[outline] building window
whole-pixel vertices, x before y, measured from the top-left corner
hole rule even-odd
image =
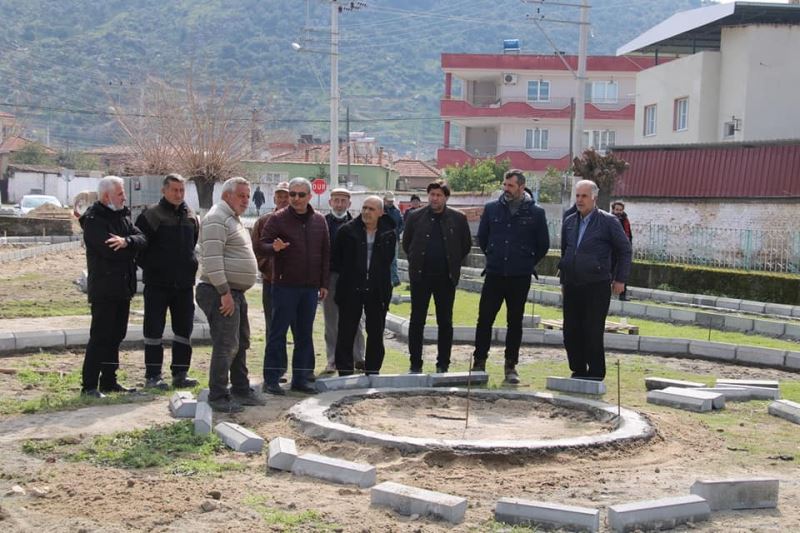
[[[592,148],[598,151],[604,152],[611,146],[615,144],[615,130],[584,130],[584,146],[587,148]]]
[[[674,131],[684,131],[688,129],[688,98],[684,97],[674,101],[674,108],[673,127]]]
[[[541,80],[528,81],[527,100],[537,102],[546,102],[550,100],[550,82]]]
[[[586,101],[592,103],[616,103],[618,100],[618,83],[611,81],[594,81],[586,84]]]
[[[643,136],[651,136],[656,134],[656,112],[657,108],[656,104],[644,106],[644,115]]]
[[[547,129],[533,128],[535,129],[526,129],[525,146],[526,150],[539,150],[543,151],[548,149],[549,137],[549,130]]]
[[[288,173],[284,172],[266,172],[260,176],[259,182],[263,184],[276,184],[282,181],[286,181],[288,178]]]

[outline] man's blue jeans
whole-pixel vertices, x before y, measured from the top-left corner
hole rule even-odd
[[[272,285],[272,315],[264,365],[264,382],[269,385],[277,385],[281,376],[287,371],[287,355],[286,340],[288,328],[293,324],[294,346],[292,361],[292,385],[298,386],[307,385],[309,377],[313,375],[315,360],[312,333],[318,298],[318,289],[312,288]]]

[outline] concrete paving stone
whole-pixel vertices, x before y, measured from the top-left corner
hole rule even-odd
[[[144,338],[142,326],[134,324],[129,324],[124,340],[124,342],[143,342]],[[165,333],[164,338],[168,338],[171,340],[172,336],[172,332],[168,329]]]
[[[645,304],[627,301],[623,302],[623,313],[628,316],[637,317],[641,317],[646,316],[647,308],[648,306]]]
[[[768,366],[784,366],[786,351],[774,349],[746,346],[737,346],[736,357],[737,361]]]
[[[541,302],[546,305],[560,307],[562,298],[560,292],[543,291],[541,297]]]
[[[689,340],[658,337],[640,336],[639,347],[639,352],[650,353],[660,353],[680,355],[684,355],[688,354]]]
[[[633,335],[613,333],[604,333],[604,347],[610,350],[633,351],[639,351],[639,335]]]
[[[671,308],[654,305],[647,305],[645,315],[650,318],[658,320],[670,320],[671,314]]]
[[[209,390],[208,388],[204,388],[199,391],[197,398],[197,402],[208,402]]]
[[[653,301],[660,302],[664,302],[664,303],[673,301],[673,293],[666,291],[655,289],[651,291],[650,297]]]
[[[325,392],[337,390],[354,389],[365,389],[370,387],[371,385],[369,376],[361,374],[355,375],[341,376],[317,379],[315,383],[316,390],[320,392]]]
[[[678,303],[687,304],[693,304],[693,294],[674,292],[676,293],[671,293],[671,297],[669,301]]]
[[[417,515],[422,516],[431,516],[456,524],[462,522],[467,508],[467,499],[460,497],[409,486],[393,482],[384,482],[372,488],[370,492],[371,504],[377,506],[386,506],[405,516]]]
[[[761,302],[752,301],[746,300],[742,300],[739,310],[752,313],[765,313],[765,304]]]
[[[787,351],[786,356],[785,367],[795,370],[800,370],[800,352]]]
[[[453,372],[449,373],[436,373],[430,374],[430,387],[458,387],[470,385],[471,386],[479,386],[488,384],[489,376],[487,372]]]
[[[725,329],[725,323],[726,315],[700,311],[695,312],[695,318],[694,323],[698,326],[713,329]]]
[[[611,530],[617,532],[633,531],[639,529],[643,530],[662,529],[671,529],[681,524],[704,521],[710,519],[710,507],[707,501],[696,495],[689,495],[615,505],[608,507],[608,525]]]
[[[544,337],[543,344],[548,345],[563,346],[563,331],[559,330],[544,330]]]
[[[695,340],[691,340],[689,344],[689,354],[700,357],[719,360],[732,361],[736,359],[736,351],[737,345],[717,342]]]
[[[372,487],[376,481],[376,468],[370,464],[359,463],[313,454],[304,454],[296,458],[292,466],[293,474],[313,477],[341,484],[352,484],[364,488]]]
[[[516,525],[527,525],[549,529],[562,529],[570,531],[582,531],[595,532],[599,530],[600,524],[600,513],[598,509],[564,505],[560,504],[514,498],[500,498],[495,507],[495,521]]]
[[[666,392],[663,390],[652,390],[647,393],[647,402],[653,404],[691,411],[696,412],[707,412],[713,410],[713,404],[711,399],[704,399],[672,392]]]
[[[707,501],[712,511],[769,508],[776,508],[778,504],[779,482],[777,478],[755,477],[751,478],[740,478],[712,480],[699,479],[691,486],[690,493],[701,497]]]
[[[725,406],[725,397],[723,393],[705,391],[700,388],[688,388],[668,387],[660,392],[669,393],[674,393],[676,392],[685,396],[694,397],[702,399],[711,399],[713,409],[723,409]]]
[[[16,348],[16,339],[14,334],[10,332],[0,332],[0,352],[13,352]]]
[[[270,468],[284,471],[291,472],[294,463],[298,456],[296,444],[294,439],[280,437],[272,439],[269,443],[267,465]]]
[[[647,390],[662,390],[669,387],[678,388],[701,388],[705,387],[705,384],[697,382],[679,380],[657,377],[645,377],[645,385]]]
[[[720,308],[734,310],[739,310],[741,305],[742,299],[727,298],[723,297],[718,297],[716,301],[716,306]]]
[[[89,343],[90,331],[88,328],[75,328],[73,329],[64,329],[65,339],[65,346],[84,346]]]
[[[427,374],[385,374],[381,375],[369,375],[370,387],[377,388],[424,388],[430,386],[430,376]]]
[[[424,330],[423,337],[424,341],[432,342],[438,340],[438,326],[425,325]]]
[[[606,387],[604,383],[600,381],[587,380],[570,378],[551,376],[546,377],[546,389],[564,392],[577,393],[593,395],[602,395],[606,393]]]
[[[541,329],[529,328],[523,328],[522,342],[526,344],[544,344],[545,330]]]
[[[795,402],[788,400],[778,400],[771,403],[768,408],[768,414],[785,419],[796,424],[800,424],[800,403]]]
[[[470,326],[453,326],[453,342],[474,342],[475,338],[475,328]]]
[[[617,315],[622,313],[623,307],[624,302],[615,299],[611,299],[609,303],[609,314]]]
[[[696,305],[710,307],[717,307],[716,303],[717,299],[716,297],[703,295],[694,295],[692,299],[692,303]]]
[[[541,320],[540,315],[523,315],[523,328],[538,328],[540,324]]]
[[[787,316],[792,316],[792,314],[795,306],[783,304],[769,303],[765,303],[765,313],[774,315]]]
[[[761,387],[778,389],[780,385],[779,381],[775,380],[738,379],[716,379],[716,386],[727,386],[729,385],[747,387]]]
[[[754,319],[742,317],[740,316],[726,315],[724,319],[724,329],[729,330],[743,332],[749,332],[753,331],[754,325]]]
[[[228,422],[223,422],[216,425],[214,431],[226,445],[236,451],[244,453],[261,453],[264,443],[264,439],[250,430],[234,423]]]
[[[800,323],[785,323],[785,327],[784,336],[788,338],[796,340],[800,340]]]
[[[181,391],[177,391],[170,397],[169,406],[170,411],[175,418],[194,418],[197,406],[197,402],[191,392]]]
[[[41,330],[39,331],[22,331],[14,333],[15,339],[15,350],[20,351],[26,349],[57,347],[65,347],[65,335],[63,330]]]
[[[719,393],[723,395],[726,401],[749,401],[753,399],[753,397],[748,388],[744,387],[701,387],[693,390]]]
[[[783,322],[756,319],[754,322],[754,332],[768,336],[776,337],[783,336],[785,333],[786,324]]]
[[[681,309],[675,308],[670,308],[670,320],[678,322],[687,323],[694,323],[696,320],[697,313],[692,310]]]
[[[193,423],[194,425],[194,435],[209,435],[213,429],[213,413],[209,404],[205,401],[201,402],[197,401],[196,406]]]

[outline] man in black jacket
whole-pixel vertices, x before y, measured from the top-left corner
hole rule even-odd
[[[354,366],[354,341],[363,310],[365,317],[367,338],[365,356],[365,374],[379,374],[385,352],[383,338],[385,320],[392,294],[391,265],[395,255],[396,241],[395,227],[392,220],[383,215],[383,202],[378,196],[370,196],[364,199],[360,215],[340,228],[333,249],[333,264],[339,274],[335,291],[335,299],[339,309],[335,364],[340,376],[352,375]]]
[[[171,371],[173,386],[177,388],[194,387],[198,381],[187,377],[192,351],[190,340],[193,328],[194,310],[194,296],[193,291],[198,264],[195,249],[199,233],[199,221],[197,215],[184,203],[185,189],[185,180],[180,174],[168,174],[163,181],[161,200],[141,213],[136,221],[136,226],[147,236],[148,246],[138,259],[143,269],[144,300],[145,387],[165,390],[170,387],[161,376],[164,352],[162,335],[165,327],[166,313],[169,308],[173,333]]]
[[[605,376],[604,331],[611,293],[620,294],[624,289],[630,271],[632,258],[631,245],[616,217],[595,207],[599,189],[593,181],[583,180],[576,183],[576,212],[565,218],[562,225],[561,243],[560,278],[562,286],[564,326],[563,335],[572,377],[582,379],[603,380]]]
[[[116,374],[119,364],[119,347],[127,332],[130,301],[136,290],[136,270],[135,259],[137,252],[146,247],[146,237],[131,223],[129,210],[125,206],[126,198],[123,179],[115,176],[105,176],[98,184],[98,201],[91,205],[79,220],[84,233],[88,272],[87,291],[92,317],[89,341],[87,345],[82,372],[82,395],[101,399],[106,392],[133,392],[117,382]]]
[[[450,195],[449,185],[441,179],[427,185],[428,205],[417,210],[409,216],[402,240],[403,248],[408,258],[408,271],[411,282],[411,313],[409,331],[410,373],[421,373],[423,365],[422,355],[423,335],[427,312],[431,296],[435,301],[438,332],[438,349],[436,367],[437,372],[447,372],[449,368],[453,331],[452,318],[455,290],[460,277],[461,265],[471,249],[472,239],[466,215],[445,205]]]

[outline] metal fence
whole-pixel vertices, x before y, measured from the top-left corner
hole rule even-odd
[[[698,225],[632,224],[634,259],[750,270],[791,273],[800,273],[800,231],[703,227]],[[560,248],[560,220],[549,220],[548,224],[552,248]]]

